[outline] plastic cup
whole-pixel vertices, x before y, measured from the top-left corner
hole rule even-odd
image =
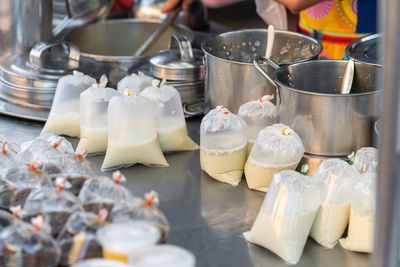
[[[129,264],[136,267],[156,267],[160,266],[167,267],[194,267],[196,262],[194,255],[189,251],[180,247],[172,245],[158,245],[156,246],[148,247],[136,252],[131,254],[129,260]]]
[[[126,222],[124,223],[116,223],[110,224],[98,230],[97,235],[97,239],[103,250],[103,257],[106,259],[115,260],[127,263],[129,255],[135,251],[157,244],[161,238],[161,233],[159,229],[153,225],[140,222]]]
[[[97,259],[92,259],[81,261],[71,266],[74,267],[127,267],[129,266],[125,264],[118,261],[104,259],[98,258],[100,259],[95,258]]]

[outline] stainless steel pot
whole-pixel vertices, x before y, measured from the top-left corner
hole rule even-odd
[[[292,128],[301,136],[307,153],[322,156],[344,156],[364,146],[373,146],[373,132],[374,124],[379,115],[378,98],[382,96],[382,91],[377,86],[377,78],[382,67],[356,62],[354,77],[351,93],[346,95],[340,94],[341,84],[348,61],[340,60],[315,60],[282,67],[275,71],[273,78],[273,84],[278,88],[280,100],[279,107],[279,120]],[[263,58],[254,60],[255,67],[268,80],[272,79],[259,65],[260,61],[268,63],[267,59]]]
[[[205,54],[205,65],[206,69],[205,84],[205,99],[206,113],[211,108],[221,105],[227,106],[233,112],[237,112],[239,106],[246,102],[257,99],[266,94],[275,94],[275,87],[268,83],[257,71],[251,63],[256,56],[265,55],[268,31],[265,29],[251,29],[230,32],[221,34],[215,37],[204,40],[202,44],[202,48]],[[291,64],[298,62],[306,61],[317,57],[322,50],[321,44],[317,41],[311,38],[297,33],[286,31],[276,31],[275,40],[272,52],[272,59],[280,65]],[[266,71],[271,75],[275,72],[273,68],[266,66]]]
[[[347,59],[352,59],[356,61],[359,61],[364,63],[377,65],[382,66],[383,58],[380,54],[379,47],[382,41],[382,36],[381,32],[376,34],[373,34],[365,36],[354,41],[349,44],[346,48],[344,58]]]
[[[193,37],[192,31],[183,25],[171,25],[168,29],[152,47],[146,51],[145,55],[140,57],[134,57],[133,55],[136,50],[154,30],[158,26],[158,22],[150,20],[123,19],[121,20],[114,20],[97,23],[85,26],[77,29],[73,31],[65,37],[66,41],[73,43],[79,47],[81,53],[80,62],[80,69],[84,72],[98,79],[103,74],[107,74],[111,86],[115,86],[120,79],[126,75],[128,70],[132,65],[140,63],[147,59],[148,56],[168,47],[170,36],[174,34],[185,34],[191,41]]]

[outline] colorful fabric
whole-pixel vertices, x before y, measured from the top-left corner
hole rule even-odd
[[[300,12],[300,17],[298,25],[298,30],[303,33],[312,37],[320,41],[323,46],[323,52],[321,56],[325,58],[342,59],[347,45],[351,42],[365,35],[376,31],[376,14],[372,20],[364,18],[365,14],[359,14],[358,9],[359,5],[358,2],[363,2],[362,6],[363,12],[376,13],[376,10],[372,5],[376,5],[376,0],[326,0],[307,9]],[[359,23],[365,20],[364,24],[371,24],[366,26]],[[356,30],[363,29],[361,33]],[[363,20],[359,19],[362,15]],[[369,5],[369,9],[365,8]]]
[[[111,12],[115,12],[125,10],[130,10],[134,1],[132,0],[115,0],[111,9]]]

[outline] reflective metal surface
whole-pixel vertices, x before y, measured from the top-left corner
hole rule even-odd
[[[116,85],[119,80],[126,75],[128,70],[133,64],[142,62],[150,55],[152,55],[159,51],[168,47],[169,39],[172,34],[186,34],[191,41],[193,37],[191,30],[181,25],[173,25],[169,27],[151,49],[148,50],[143,57],[132,57],[136,50],[154,30],[159,24],[155,21],[147,21],[132,19],[124,19],[120,20],[114,20],[97,23],[89,25],[76,29],[66,36],[66,40],[77,45],[81,52],[80,69],[85,73],[99,79],[102,74],[106,74],[112,87]]]
[[[378,119],[380,112],[378,104],[383,92],[377,84],[377,78],[382,69],[377,66],[356,62],[353,81],[350,95],[340,94],[341,86],[347,65],[347,61],[341,60],[318,60],[299,63],[282,67],[274,73],[274,80],[279,88],[279,120],[294,129],[301,136],[306,153],[323,156],[345,156],[365,146],[373,146],[374,123]]]
[[[249,101],[257,99],[262,96],[267,94],[271,95],[276,93],[276,89],[260,75],[251,63],[256,56],[265,55],[267,41],[267,30],[263,29],[250,29],[224,33],[212,38],[206,39],[202,44],[202,48],[205,54],[205,65],[206,69],[205,84],[205,91],[206,111],[219,105],[227,106],[233,112],[237,112],[239,106]],[[311,38],[297,33],[285,31],[275,31],[275,39],[271,59],[281,65],[309,60],[317,57],[322,50],[321,44],[317,41]],[[273,68],[267,67],[266,71],[272,75],[274,70]]]
[[[243,232],[249,230],[253,223],[263,200],[264,193],[249,190],[244,180],[236,187],[217,182],[201,171],[199,161],[199,151],[174,153],[165,156],[171,166],[167,168],[151,168],[138,165],[122,170],[127,179],[126,186],[136,195],[141,196],[151,190],[155,190],[159,193],[161,210],[165,212],[171,227],[167,243],[175,244],[190,250],[196,255],[197,267],[214,266],[244,267],[259,266],[288,266],[281,260],[269,251],[246,242],[242,235]],[[333,250],[327,250],[316,244],[313,240],[309,239],[307,243],[301,260],[297,266],[306,267],[331,267],[338,266],[342,267],[367,266],[369,261],[369,256],[365,254],[346,251],[338,245]],[[29,122],[5,117],[0,115],[0,134],[5,135],[18,142],[27,141],[39,135],[43,124]],[[200,119],[192,119],[187,121],[189,134],[195,141],[199,143],[199,129]],[[89,158],[99,170],[104,156],[95,156]],[[76,146],[78,139],[72,138],[72,143]]]
[[[16,53],[27,53],[37,42],[49,40],[52,36],[52,0],[2,0],[0,6],[0,56],[8,55]]]
[[[354,41],[347,46],[345,52],[345,59],[354,59],[354,60],[370,64],[373,64],[382,66],[382,57],[379,52],[379,46],[382,41],[382,33],[377,33],[379,34],[374,34],[363,37]]]

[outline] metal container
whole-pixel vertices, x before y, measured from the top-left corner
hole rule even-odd
[[[89,25],[76,29],[65,37],[66,41],[73,43],[78,46],[81,53],[80,62],[80,69],[84,72],[98,79],[103,74],[108,75],[110,86],[115,86],[119,80],[126,75],[129,68],[133,65],[145,61],[148,56],[168,47],[170,36],[174,34],[185,34],[191,41],[193,35],[191,30],[182,25],[171,25],[155,44],[154,46],[147,50],[144,56],[134,57],[133,55],[136,50],[156,28],[159,23],[151,20],[123,19],[102,22]]]
[[[377,78],[382,67],[355,62],[355,70],[353,83],[350,94],[340,94],[341,83],[347,66],[347,61],[341,60],[316,60],[314,61],[304,62],[282,67],[275,72],[273,80],[278,89],[280,98],[279,109],[279,120],[294,129],[302,139],[307,153],[320,156],[345,156],[362,147],[373,145],[373,137],[374,125],[379,116],[378,98],[382,96],[382,92],[377,86]],[[263,70],[258,63],[259,60],[254,60],[256,67],[269,81],[270,77]]]
[[[350,43],[346,48],[344,58],[347,59],[352,59],[356,61],[359,61],[364,63],[377,65],[382,66],[383,59],[379,52],[379,46],[382,41],[382,33],[372,34],[358,39]]]
[[[206,111],[219,105],[227,106],[233,112],[237,112],[239,106],[246,102],[257,99],[262,96],[268,94],[275,94],[275,87],[269,83],[257,72],[252,63],[253,59],[260,55],[265,55],[267,40],[267,30],[263,29],[252,29],[229,32],[221,34],[215,37],[207,39],[202,42],[202,48],[205,54],[205,65],[206,69],[205,84],[205,101]],[[311,38],[297,33],[286,31],[275,31],[275,40],[272,52],[272,59],[280,65],[291,64],[298,62],[306,61],[317,57],[322,50],[321,44],[317,41]],[[267,66],[266,71],[272,76],[274,69]]]
[[[49,40],[52,36],[52,0],[2,0],[0,6],[0,16],[1,20],[0,27],[0,54],[1,56],[19,53],[26,53],[38,42]]]

